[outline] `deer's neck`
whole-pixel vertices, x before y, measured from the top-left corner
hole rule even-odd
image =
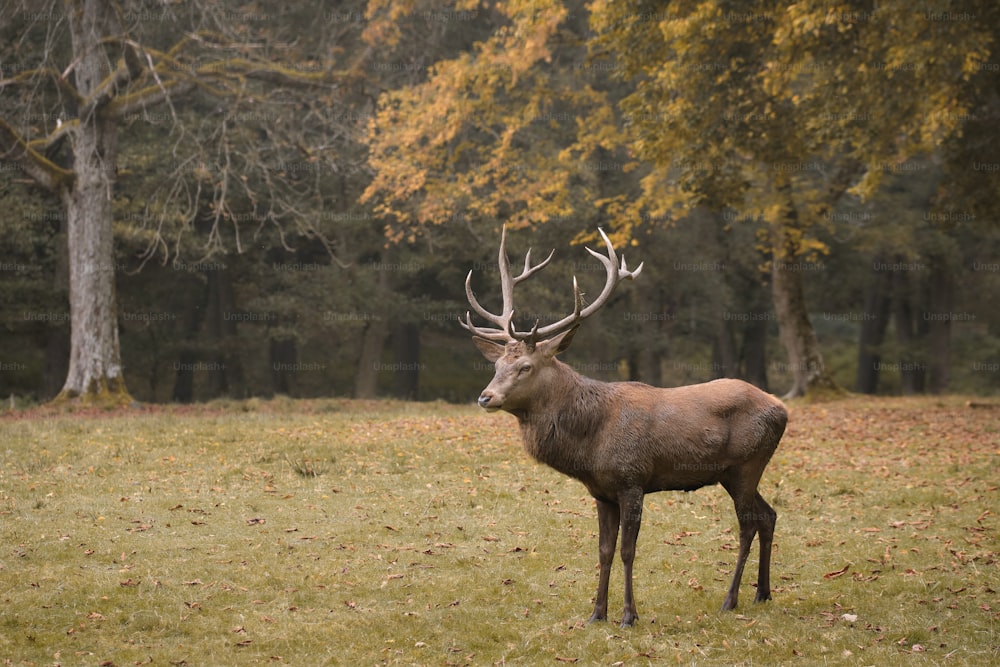
[[[606,421],[611,391],[609,384],[581,376],[564,363],[554,360],[552,381],[547,392],[528,408],[517,413],[525,449],[535,459],[563,473],[578,479],[585,479],[588,470],[592,470],[592,452],[598,432]]]

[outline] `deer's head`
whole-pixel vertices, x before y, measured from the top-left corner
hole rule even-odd
[[[549,380],[555,372],[554,361],[557,354],[567,349],[581,322],[605,304],[621,279],[632,279],[640,273],[642,264],[632,271],[628,270],[623,256],[620,264],[610,241],[603,231],[599,230],[607,249],[606,256],[587,248],[588,252],[602,263],[607,273],[605,286],[595,301],[585,307],[575,275],[573,280],[574,308],[571,314],[555,323],[540,327],[538,320],[530,331],[519,331],[515,329],[513,291],[515,286],[547,265],[554,253],[554,249],[545,260],[533,267],[528,250],[521,274],[512,277],[505,247],[506,231],[504,226],[501,237],[499,261],[503,307],[499,315],[486,310],[475,297],[471,287],[472,271],[467,275],[466,292],[470,305],[477,314],[496,328],[481,328],[473,325],[470,312],[460,324],[473,334],[473,340],[486,359],[495,364],[495,375],[478,399],[479,405],[488,410],[502,409],[511,412],[525,410],[536,400],[544,400],[553,389]]]
[[[505,344],[474,336],[473,341],[487,360],[495,363],[495,374],[492,380],[480,395],[478,402],[480,406],[490,411],[502,409],[512,412],[528,408],[534,397],[545,394],[555,355],[567,348],[577,329],[573,328],[549,339],[532,344],[519,340],[510,341]]]

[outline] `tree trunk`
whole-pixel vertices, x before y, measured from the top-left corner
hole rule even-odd
[[[212,342],[209,352],[209,363],[205,366],[209,372],[208,393],[211,398],[226,395],[238,398],[246,397],[246,391],[242,364],[238,354],[239,347],[235,342],[238,333],[235,295],[231,273],[227,270],[208,271],[208,300],[206,330]]]
[[[740,356],[742,364],[742,377],[746,380],[765,391],[769,391],[767,371],[767,345],[770,320],[769,314],[770,304],[770,298],[765,285],[755,279],[751,284],[748,301],[751,305],[751,312],[761,315],[746,322],[743,328],[743,340],[740,352]]]
[[[69,369],[60,397],[126,403],[131,401],[126,389],[122,370],[117,321],[114,254],[111,201],[117,166],[117,128],[114,120],[103,117],[101,105],[95,104],[88,110],[84,108],[74,133],[73,149],[75,178],[70,188],[62,193],[67,215],[67,237],[69,253],[69,296],[71,327]],[[103,23],[103,3],[90,1],[71,5],[67,12],[76,63],[73,69],[77,89],[84,101],[95,92],[108,70],[108,60],[99,41],[100,35],[105,34]]]
[[[661,366],[662,362],[662,353],[658,347],[651,345],[645,348],[635,349],[629,354],[627,361],[628,381],[638,381],[655,386],[662,386],[663,379]],[[657,331],[654,336],[661,335]]]
[[[180,350],[175,367],[175,379],[172,394],[172,401],[180,403],[189,403],[193,401],[194,397],[194,370],[197,360],[197,356],[192,349],[185,347]]]
[[[411,400],[418,400],[419,391],[420,349],[420,331],[417,323],[403,322],[394,327],[393,336],[394,359],[395,363],[394,371],[393,393],[396,398]]]
[[[776,258],[772,270],[772,289],[775,308],[779,324],[779,334],[788,358],[789,368],[793,377],[793,384],[784,398],[793,398],[802,396],[815,387],[833,388],[833,383],[827,374],[817,339],[806,309],[801,271]]]
[[[373,301],[376,307],[368,311],[371,317],[366,324],[362,338],[362,344],[354,381],[354,397],[364,399],[376,398],[380,362],[385,342],[389,333],[387,318],[383,312],[386,308],[382,306],[388,286],[388,271],[379,271],[376,293],[376,297]]]
[[[297,343],[295,337],[277,338],[270,339],[270,351],[272,374],[272,393],[288,396],[292,396],[294,392],[296,369],[298,364],[297,353]]]
[[[184,297],[183,337],[180,343],[177,359],[174,364],[175,376],[172,398],[174,402],[187,403],[194,401],[194,387],[195,371],[202,349],[197,342],[206,312],[207,280],[204,286],[199,282],[184,287]],[[202,289],[195,289],[196,285]]]
[[[722,317],[718,318],[718,328],[713,344],[711,371],[710,375],[713,379],[722,378],[733,378],[739,376],[739,358],[736,343],[736,334],[734,324],[732,320]]]
[[[900,371],[901,393],[907,395],[922,393],[924,389],[925,367],[918,353],[922,320],[915,320],[916,309],[913,304],[913,289],[906,271],[894,271],[893,276],[893,318],[900,349],[899,367]]]
[[[70,350],[70,326],[66,320],[47,322],[42,398],[49,400],[58,395],[66,379],[68,372],[68,361]],[[56,224],[56,233],[53,241],[55,246],[55,269],[53,283],[54,293],[60,297],[60,301],[67,299],[69,280],[69,262],[67,249],[65,215],[60,215]]]
[[[71,345],[68,374],[61,394],[68,398],[87,395],[110,394],[127,397],[121,366],[115,293],[111,215],[108,186],[97,165],[83,166],[79,163],[90,142],[82,138],[77,143],[83,150],[77,150],[77,184],[67,199],[68,238],[70,251],[70,286],[69,293],[71,328]]]
[[[388,327],[386,321],[381,317],[370,320],[367,324],[364,331],[360,356],[355,376],[354,393],[354,398],[368,399],[376,397],[378,374],[381,357],[385,341],[388,335]]]
[[[856,390],[861,393],[870,394],[877,393],[881,367],[881,347],[890,317],[892,274],[885,271],[876,271],[866,286],[864,300],[864,316],[860,328],[856,377]],[[874,261],[874,265],[886,265],[885,257],[879,256]]]
[[[950,270],[947,261],[940,256],[931,260],[931,273],[933,277],[929,282],[928,306],[929,316],[925,318],[927,325],[929,354],[928,375],[929,392],[939,395],[947,390],[950,378],[950,340],[953,299]]]
[[[768,321],[761,319],[748,322],[746,324],[741,355],[744,365],[744,379],[765,391],[769,391],[767,372],[767,355]]]
[[[800,265],[802,259],[799,254],[802,232],[797,210],[790,196],[791,188],[787,181],[779,184],[777,190],[786,197],[786,208],[781,219],[777,220],[773,226],[772,294],[779,327],[779,335],[787,354],[789,367],[793,377],[793,384],[784,399],[800,397],[814,389],[840,391],[827,370],[820,350],[818,340],[808,315],[803,284],[803,271]]]

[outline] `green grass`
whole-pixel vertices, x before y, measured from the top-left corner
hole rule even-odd
[[[614,623],[586,624],[596,586],[596,522],[593,504],[581,485],[527,459],[512,417],[463,406],[343,401],[218,403],[206,406],[87,415],[40,411],[0,420],[0,665],[154,665],[559,664],[856,665],[911,664],[986,665],[1000,661],[1000,567],[997,562],[1000,503],[1000,407],[968,408],[959,399],[854,399],[794,406],[788,432],[762,481],[761,491],[779,513],[772,570],[773,602],[754,606],[755,547],[736,612],[719,612],[735,559],[736,527],[731,503],[720,487],[648,496],[635,571],[639,624],[622,630]],[[617,564],[612,579],[610,616],[621,614],[621,571]]]

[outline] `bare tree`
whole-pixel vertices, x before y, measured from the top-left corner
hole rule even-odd
[[[127,123],[148,118],[155,108],[169,138],[171,171],[157,178],[139,217],[147,247],[140,260],[176,258],[186,234],[198,226],[203,233],[202,255],[207,256],[232,243],[238,252],[263,225],[275,225],[284,237],[291,232],[323,238],[310,213],[323,204],[319,164],[329,159],[326,142],[346,125],[329,113],[338,83],[351,80],[367,52],[359,52],[348,69],[334,70],[330,60],[303,52],[292,40],[282,41],[272,17],[248,14],[238,4],[218,3],[180,7],[129,2],[117,4],[90,0],[67,0],[40,7],[31,2],[10,3],[0,10],[0,20],[17,36],[0,54],[0,161],[14,163],[39,186],[57,195],[66,212],[72,354],[61,398],[102,396],[113,401],[129,401],[121,364],[116,317],[113,200],[119,177],[119,140]],[[206,98],[220,101],[210,114],[184,106]],[[268,113],[239,111],[260,108],[271,100]],[[282,157],[282,152],[296,155],[293,163]],[[302,123],[286,122],[294,114]],[[250,214],[237,215],[236,206]]]

